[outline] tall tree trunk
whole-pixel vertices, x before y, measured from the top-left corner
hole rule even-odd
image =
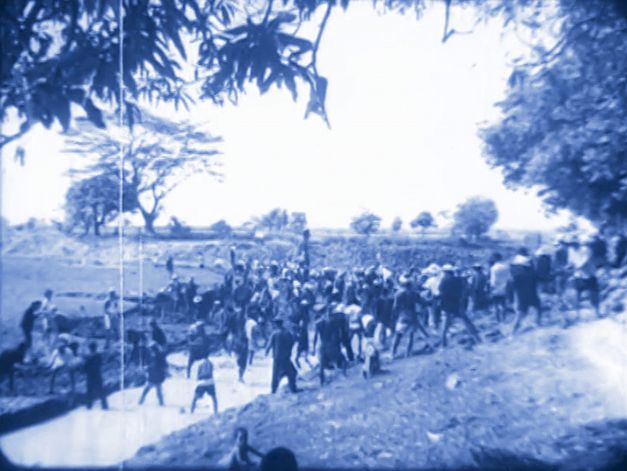
[[[141,210],[141,213],[144,220],[144,224],[146,231],[152,234],[156,233],[155,232],[154,224],[157,217],[157,216],[156,212],[148,212],[144,210]]]

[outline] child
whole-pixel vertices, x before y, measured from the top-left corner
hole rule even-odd
[[[230,454],[229,471],[241,471],[254,469],[255,465],[251,459],[249,453],[253,454],[262,459],[263,455],[248,444],[248,433],[246,428],[238,427],[235,431],[235,444]]]

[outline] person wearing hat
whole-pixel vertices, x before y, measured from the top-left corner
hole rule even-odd
[[[447,334],[450,327],[455,319],[461,319],[469,333],[477,343],[481,342],[477,328],[475,326],[469,318],[463,307],[463,299],[465,287],[464,280],[461,276],[456,275],[456,268],[450,264],[445,264],[442,268],[444,275],[439,287],[440,295],[440,304],[443,316],[443,321],[441,327],[441,346],[447,347]]]
[[[522,320],[527,314],[530,307],[533,307],[536,313],[536,322],[539,327],[542,321],[542,308],[538,290],[538,279],[532,261],[529,257],[522,255],[516,255],[512,260],[512,284],[517,304],[516,314],[512,334],[516,333],[520,327]]]
[[[291,355],[294,342],[292,334],[284,327],[282,318],[275,318],[273,322],[275,326],[275,330],[272,334],[268,342],[266,349],[266,357],[272,349],[273,356],[271,390],[272,395],[276,392],[283,377],[287,377],[289,389],[294,393],[299,391],[296,385],[296,378],[297,372],[291,360]]]

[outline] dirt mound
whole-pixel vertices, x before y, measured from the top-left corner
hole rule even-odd
[[[282,392],[275,396],[262,396],[237,412],[229,412],[195,425],[141,450],[129,465],[217,465],[229,451],[234,427],[240,425],[248,428],[252,445],[262,450],[284,445],[295,451],[301,466],[321,467],[440,468],[533,468],[558,466],[600,468],[623,458],[627,436],[627,421],[606,397],[618,393],[604,387],[597,370],[574,348],[570,331],[551,326],[494,344],[484,344],[471,351],[459,348],[385,364],[387,372],[367,382],[360,377],[358,368],[353,368],[346,380],[336,373],[330,385],[320,389],[313,380],[304,383],[305,392],[295,395]],[[578,326],[571,329],[608,328],[604,320]]]
[[[75,258],[79,259],[85,256],[90,249],[88,245],[66,236],[54,229],[50,228],[46,229],[39,229],[32,231],[24,229],[20,230],[13,229],[9,230],[6,237],[3,242],[2,251],[3,255],[36,257],[54,257]]]

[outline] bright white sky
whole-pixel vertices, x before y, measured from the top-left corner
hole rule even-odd
[[[420,211],[454,210],[455,206],[470,196],[482,194],[495,200],[501,215],[497,227],[511,229],[548,229],[563,224],[566,216],[547,220],[537,196],[505,190],[499,174],[484,163],[478,131],[480,123],[499,116],[492,104],[504,97],[506,80],[510,72],[506,60],[512,58],[512,41],[502,42],[499,21],[477,29],[473,35],[454,36],[442,45],[443,10],[432,6],[418,22],[412,13],[378,15],[368,3],[352,5],[346,13],[338,10],[331,16],[319,53],[319,72],[329,79],[327,105],[332,127],[329,131],[317,116],[303,119],[307,98],[305,92],[295,104],[287,91],[273,91],[262,97],[252,87],[239,105],[220,108],[203,101],[189,114],[179,113],[180,117],[205,124],[213,133],[223,136],[224,184],[203,175],[194,175],[168,197],[161,223],[165,223],[171,214],[191,225],[207,225],[222,218],[236,225],[275,207],[306,212],[311,227],[347,227],[351,218],[366,208],[382,216],[386,227],[396,215],[408,222]],[[14,146],[8,147],[2,160],[2,215],[14,223],[22,222],[31,217],[63,219],[62,205],[69,180],[66,173],[74,158],[62,153],[63,136],[39,127],[19,143],[26,149],[26,166],[20,167],[13,160]]]

